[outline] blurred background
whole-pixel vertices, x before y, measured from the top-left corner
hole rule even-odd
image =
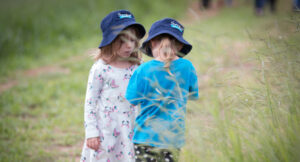
[[[187,129],[186,134],[187,144],[181,151],[179,161],[193,162],[200,161],[276,161],[293,162],[300,161],[300,45],[300,23],[299,0],[134,0],[50,0],[0,0],[0,142],[0,161],[79,161],[84,137],[83,117],[84,101],[88,72],[93,63],[89,53],[99,46],[101,39],[100,22],[105,15],[116,9],[129,9],[135,16],[137,21],[143,24],[148,31],[153,22],[165,17],[177,18],[185,27],[184,37],[193,45],[193,51],[185,58],[192,61],[198,72],[200,100],[188,103],[186,119]],[[151,59],[143,55],[144,61]]]

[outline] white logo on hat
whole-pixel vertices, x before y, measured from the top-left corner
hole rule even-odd
[[[127,18],[132,18],[132,15],[128,14],[124,14],[118,13],[118,15],[120,19]]]
[[[177,22],[172,21],[171,23],[171,27],[176,29],[180,31],[181,32],[183,32],[183,27],[176,23]]]

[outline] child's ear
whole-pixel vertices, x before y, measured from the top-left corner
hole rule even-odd
[[[179,43],[177,47],[177,50],[180,51],[183,47],[184,45],[181,43]]]

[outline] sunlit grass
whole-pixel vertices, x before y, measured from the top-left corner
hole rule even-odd
[[[299,30],[296,26],[300,19],[293,14],[280,14],[276,16],[255,17],[250,7],[241,7],[222,11],[215,17],[194,23],[186,26],[185,36],[194,46],[193,50],[186,58],[192,61],[197,69],[199,80],[199,89],[200,99],[195,102],[189,102],[187,107],[186,136],[187,144],[181,151],[180,160],[189,162],[206,161],[299,161],[300,140],[299,93],[299,41]],[[89,69],[93,61],[85,53],[88,49],[96,47],[100,41],[98,23],[93,20],[87,20],[85,29],[81,28],[83,23],[74,19],[68,20],[66,25],[76,26],[69,31],[65,33],[57,29],[65,29],[63,24],[54,31],[49,33],[42,31],[43,27],[48,29],[57,24],[61,20],[54,20],[50,26],[44,24],[36,31],[43,19],[39,17],[36,27],[24,24],[30,29],[14,29],[23,25],[13,24],[15,28],[8,28],[0,31],[20,31],[2,38],[15,37],[10,41],[15,41],[1,56],[1,75],[0,82],[4,82],[10,79],[16,79],[19,83],[12,88],[0,94],[0,153],[1,161],[73,161],[81,154],[81,145],[84,137],[83,118],[83,107],[86,84]],[[26,76],[23,70],[45,65],[58,66],[68,70],[64,72],[44,73],[34,76]],[[97,19],[106,13],[90,3],[84,4],[92,8],[91,19]],[[26,30],[44,33],[42,37],[23,45],[22,41],[28,41],[32,33],[23,35]],[[148,28],[153,21],[161,18],[157,9],[154,16],[149,14],[144,21]],[[67,17],[71,7],[64,11],[58,11]],[[145,5],[138,13],[142,13],[149,3],[142,0]],[[79,59],[72,59],[73,55],[80,55]],[[176,10],[164,15],[175,15]],[[89,35],[77,34],[83,30]],[[85,8],[74,15],[86,12]],[[26,55],[20,54],[22,50],[27,51]],[[160,5],[153,3],[156,8]],[[1,23],[1,29],[5,28]],[[13,56],[2,56],[8,54]]]
[[[194,48],[193,54],[199,55],[195,64],[199,66],[200,88],[199,92],[203,95],[198,102],[189,104],[187,118],[188,131],[186,137],[188,142],[181,155],[181,161],[299,161],[299,119],[299,94],[295,93],[299,90],[299,48],[294,44],[299,44],[299,32],[297,32],[297,23],[287,23],[291,16],[285,15],[276,17],[271,15],[259,19],[238,9],[233,17],[228,15],[235,13],[228,11],[223,12],[224,15],[209,20],[208,24],[202,24],[191,27],[199,29],[199,37],[193,39],[199,43],[199,47]],[[230,23],[235,30],[226,29]],[[238,42],[246,46],[233,46]],[[214,31],[204,32],[207,27]],[[294,22],[299,22],[299,16]],[[223,26],[222,30],[216,28]]]
[[[178,0],[163,1],[159,3],[155,3],[155,1],[135,0],[120,0],[104,1],[92,0],[84,1],[78,0],[68,1],[51,0],[53,1],[37,0],[28,0],[24,1],[16,0],[4,0],[0,2],[0,19],[2,23],[0,25],[0,70],[1,78],[0,82],[3,82],[2,77],[11,77],[11,73],[17,70],[22,70],[46,64],[50,64],[64,58],[74,55],[82,54],[85,49],[98,47],[100,43],[102,34],[100,30],[100,22],[106,14],[114,10],[123,9],[130,10],[135,16],[137,22],[148,25],[162,17],[179,17],[181,12],[186,8],[187,2]],[[170,3],[174,3],[172,10],[165,10],[162,14],[161,11]]]

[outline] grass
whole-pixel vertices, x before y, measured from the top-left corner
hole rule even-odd
[[[186,2],[175,0],[164,1],[159,4],[144,0],[108,1],[98,1],[94,0],[84,1],[77,0],[73,1],[47,1],[31,0],[25,1],[14,0],[12,1],[0,1],[0,23],[0,84],[17,81],[17,85],[0,94],[0,112],[1,116],[0,123],[0,161],[73,161],[80,156],[84,136],[83,121],[83,109],[84,97],[88,72],[93,62],[86,53],[90,49],[98,46],[101,39],[99,27],[100,20],[110,11],[118,9],[129,9],[136,17],[137,21],[146,25],[163,16],[180,16],[176,11],[181,11],[185,8]],[[174,10],[159,12],[171,3],[175,3]],[[45,66],[50,67],[50,71],[43,70]],[[63,69],[51,71],[51,69]],[[148,12],[153,13],[148,16]]]
[[[187,110],[187,144],[182,150],[179,160],[189,162],[204,161],[299,161],[300,140],[299,89],[299,43],[299,15],[289,12],[279,12],[277,16],[268,14],[263,17],[256,17],[249,6],[241,6],[233,9],[224,9],[216,16],[186,26],[185,36],[194,46],[193,50],[187,57],[195,66],[199,74],[200,99],[195,102],[189,102]],[[97,21],[106,12],[91,4],[95,3],[99,5],[103,2],[90,1],[86,3],[74,1],[76,5],[83,4],[65,24],[60,24],[61,20],[51,13],[50,9],[35,7],[19,11],[28,19],[39,11],[38,22],[26,24],[19,21],[17,16],[5,26],[1,23],[1,29],[21,32],[17,35],[13,32],[0,38],[6,41],[14,41],[6,48],[1,42],[1,75],[0,82],[6,82],[8,78],[17,80],[19,84],[0,94],[0,161],[75,161],[81,152],[81,146],[84,137],[83,122],[83,107],[86,84],[89,69],[92,63],[91,59],[84,53],[89,49],[97,46],[99,42]],[[143,21],[148,30],[152,21],[160,18],[156,2],[153,8],[147,8],[149,1],[142,1],[138,3],[129,3],[137,5],[143,4],[141,10],[136,9],[141,21],[143,9],[153,10],[153,15],[147,15]],[[66,71],[44,72],[38,75],[28,76],[24,73],[24,69],[36,68],[44,65],[49,65],[66,69]],[[57,15],[68,17],[68,12],[74,9],[65,2],[61,2],[61,7],[56,11]],[[3,13],[11,13],[27,3],[15,5],[14,1],[5,3],[14,10],[2,10]],[[52,14],[53,23],[49,24],[40,24],[43,20],[43,15],[48,16]],[[82,20],[88,15],[92,15],[84,27],[75,18]],[[42,34],[34,39],[30,37],[32,31]],[[176,11],[172,10],[164,15],[176,15]],[[55,29],[47,31],[55,25],[59,25]],[[44,3],[44,1],[31,1],[37,3]],[[121,6],[111,6],[108,10]],[[71,29],[65,33],[60,30]],[[56,6],[56,1],[49,5]],[[129,8],[138,8],[135,6],[127,6]],[[35,4],[40,7],[46,4]],[[125,6],[125,2],[117,5]],[[12,53],[8,57],[5,53]],[[79,55],[79,59],[72,57]],[[86,12],[91,8],[91,12]]]
[[[299,48],[296,44],[300,43],[298,26],[299,20],[299,15],[290,14],[268,15],[264,17],[255,17],[249,8],[237,8],[234,12],[229,9],[222,11],[219,16],[190,27],[195,30],[191,31],[190,35],[199,35],[193,42],[198,44],[189,57],[199,69],[201,99],[195,103],[190,103],[187,116],[188,129],[187,134],[187,145],[183,150],[181,161],[299,161],[299,114],[299,80]],[[292,24],[290,19],[294,19]]]
[[[4,0],[0,2],[0,19],[3,23],[0,24],[0,75],[2,76],[0,82],[4,82],[3,78],[8,77],[13,77],[14,71],[36,67],[58,61],[60,59],[67,58],[73,55],[78,55],[88,48],[93,47],[97,47],[101,42],[100,22],[104,16],[113,10],[122,9],[130,10],[135,16],[137,21],[148,26],[153,21],[167,16],[174,17],[180,17],[178,11],[183,11],[186,7],[187,2],[176,0],[171,0],[155,3],[159,0],[152,1],[142,0],[123,0],[103,1],[91,0],[85,1],[77,0],[71,1],[67,0],[63,1],[55,0],[51,1],[39,0],[25,0],[27,1],[14,0],[10,1]],[[160,11],[169,6],[169,3],[174,3],[173,10],[167,10],[162,13]],[[150,15],[146,13],[153,13]]]

